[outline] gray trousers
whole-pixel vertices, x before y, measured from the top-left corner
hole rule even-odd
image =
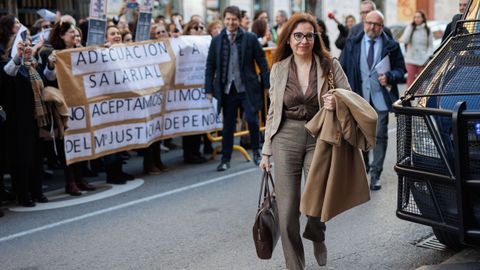
[[[305,269],[305,264],[304,251],[302,241],[300,235],[300,213],[299,209],[301,194],[301,181],[303,172],[306,179],[312,160],[315,147],[315,139],[308,134],[304,126],[306,121],[284,119],[278,131],[272,139],[272,153],[275,164],[274,169],[275,189],[278,205],[280,233],[286,265],[288,269]],[[309,217],[302,237],[317,242],[322,242],[325,238],[325,224],[321,222],[319,218]]]

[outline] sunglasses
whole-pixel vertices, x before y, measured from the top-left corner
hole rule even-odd
[[[159,30],[161,31],[157,31],[156,34],[158,35],[159,34],[163,34],[167,32],[164,30]]]
[[[204,29],[204,27],[202,26],[197,26],[192,28],[196,31],[203,31]]]
[[[43,29],[48,29],[52,27],[49,25],[44,25],[40,27]]]
[[[313,32],[309,32],[305,34],[304,34],[300,32],[294,32],[293,35],[294,39],[299,42],[302,42],[305,37],[308,42],[310,42],[314,40],[314,38],[315,34]]]

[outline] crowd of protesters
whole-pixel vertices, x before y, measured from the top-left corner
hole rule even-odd
[[[92,191],[97,188],[86,180],[90,177],[94,177],[101,173],[106,172],[106,182],[112,184],[124,184],[136,177],[124,171],[123,166],[128,160],[133,152],[122,152],[108,155],[99,159],[66,165],[63,138],[69,113],[65,100],[58,88],[55,66],[57,52],[62,50],[86,46],[88,30],[88,22],[85,18],[77,21],[70,15],[62,15],[58,12],[56,18],[40,18],[31,26],[18,44],[13,43],[23,23],[10,14],[0,17],[0,85],[2,90],[0,94],[0,105],[8,117],[8,121],[2,121],[0,126],[0,202],[11,201],[25,207],[33,207],[38,203],[49,202],[42,188],[45,178],[52,177],[52,170],[63,170],[65,181],[65,192],[72,196],[80,196],[86,191]],[[169,19],[159,16],[152,21],[150,35],[151,39],[177,38],[181,35],[219,35],[224,28],[223,21],[215,20],[207,24],[201,16],[195,15],[186,22],[181,14],[173,13]],[[104,47],[135,41],[135,26],[136,14],[127,22],[127,7],[120,9],[119,15],[108,20]],[[161,152],[180,147],[170,139],[152,143],[149,147],[137,151],[143,158],[143,173],[155,175],[169,170],[161,160]],[[182,137],[183,158],[186,164],[200,164],[208,161],[207,155],[211,155],[214,150],[206,135],[191,135]],[[252,23],[262,46],[276,46],[272,37],[281,31],[281,26],[287,19],[286,11],[279,11],[281,15],[277,25],[270,31],[267,12],[262,11]],[[247,32],[253,29],[247,11],[242,11],[243,16],[242,25]],[[10,178],[11,188],[5,188],[4,179],[8,174]]]
[[[64,173],[66,193],[76,197],[97,188],[86,180],[105,171],[107,184],[124,184],[136,177],[124,171],[123,166],[134,152],[122,152],[108,155],[99,159],[66,165],[63,137],[69,112],[64,98],[59,91],[55,69],[56,55],[61,50],[86,46],[89,22],[85,19],[75,20],[71,15],[57,15],[54,20],[38,19],[18,44],[13,44],[22,23],[15,16],[7,15],[0,17],[0,106],[7,115],[7,120],[0,121],[0,201],[13,201],[24,207],[33,207],[38,203],[46,203],[49,199],[43,194],[42,183],[52,169],[61,169]],[[152,21],[150,35],[151,40],[173,38],[183,35],[211,35],[213,41],[243,53],[239,39],[254,37],[260,48],[276,47],[289,18],[286,11],[280,9],[275,15],[275,23],[270,23],[268,12],[261,10],[255,12],[252,20],[247,11],[239,10],[233,27],[232,18],[207,22],[200,15],[194,15],[187,21],[178,13],[171,14],[170,19],[160,15]],[[380,49],[372,47],[373,56],[369,56],[370,50],[357,44],[364,34],[371,30],[370,35],[378,41],[397,43],[391,37],[390,31],[384,27],[382,14],[372,15],[376,21],[367,21],[367,15],[376,9],[373,1],[362,1],[360,16],[362,23],[356,24],[355,15],[344,14],[344,25],[330,13],[328,17],[337,23],[340,33],[334,44],[343,51],[340,61],[353,89],[363,96],[364,86],[352,79],[365,75],[380,59]],[[242,95],[244,84],[250,85],[251,81],[240,83],[244,70],[237,74],[229,74],[221,83],[230,82],[232,89],[223,88],[217,98],[227,100],[231,90],[236,96],[230,101],[237,106],[242,105],[250,129],[258,125],[257,113],[263,102],[263,93],[257,97],[258,101],[248,101],[256,104],[254,112],[249,110]],[[118,15],[108,20],[104,47],[135,41],[135,15],[127,21],[127,8],[122,8]],[[157,175],[169,170],[161,159],[161,152],[179,148],[170,138],[152,144],[144,149],[138,149],[137,153],[143,157],[143,171],[147,174]],[[183,159],[186,164],[199,164],[207,162],[214,149],[207,135],[182,136]],[[409,47],[409,54],[414,53],[416,46],[424,46],[423,51],[430,51],[431,37],[424,12],[419,11],[403,40]],[[366,162],[367,169],[373,169],[371,190],[380,189],[379,180],[385,154],[386,134],[377,134],[382,150],[374,156],[373,168]],[[214,52],[219,62],[213,58],[207,64],[206,85],[206,92],[214,95],[213,85],[219,77],[227,76],[209,68],[225,60],[225,55],[233,52],[229,50]],[[262,68],[260,84],[259,91],[268,90],[268,69],[263,61],[265,56],[261,50],[251,58],[252,75],[254,62]],[[326,51],[330,51],[330,41],[325,23],[316,18],[319,39]],[[364,66],[365,72],[353,67],[346,55],[345,48],[351,53],[358,51],[358,58],[367,57]],[[377,110],[388,119],[389,103],[385,104],[383,96],[368,96],[374,106],[380,97]],[[231,147],[231,133],[235,128],[236,118],[230,115],[223,117],[233,123],[223,123],[230,129],[222,135],[230,141],[223,141],[224,146]],[[380,90],[386,85],[395,85],[399,78],[387,76],[371,83]],[[231,149],[224,148],[222,161],[216,170],[222,171],[229,168]],[[252,138],[253,161],[257,166],[262,159],[257,138]],[[421,69],[422,62],[407,62],[407,68],[413,72],[409,77],[410,84]],[[398,64],[398,76],[405,72],[402,54],[391,62]],[[10,174],[11,189],[5,188],[3,177]],[[221,67],[232,67],[239,72],[240,67],[228,62]],[[230,30],[236,31],[232,38]],[[232,114],[236,114],[236,110],[230,110]]]
[[[277,168],[276,178],[284,180],[277,183],[281,234],[286,262],[289,269],[303,269],[305,265],[303,246],[299,233],[299,210],[302,169],[307,177],[316,143],[312,138],[301,136],[305,123],[313,118],[322,107],[330,111],[336,111],[336,96],[328,90],[338,87],[356,92],[365,103],[370,105],[378,117],[372,161],[366,151],[363,156],[365,171],[361,172],[370,175],[370,191],[381,189],[381,176],[388,143],[388,121],[393,102],[399,97],[398,85],[409,70],[409,85],[420,72],[431,51],[432,39],[425,12],[417,11],[402,39],[408,49],[405,61],[399,44],[384,25],[384,17],[372,1],[366,0],[360,3],[360,23],[355,24],[355,16],[346,14],[343,25],[332,13],[327,16],[337,23],[340,33],[334,44],[342,51],[339,60],[332,58],[327,28],[323,21],[305,13],[293,15],[290,20],[286,12],[281,10],[276,13],[274,27],[270,25],[268,13],[262,10],[255,12],[252,22],[248,13],[235,6],[225,7],[222,21],[217,20],[207,23],[200,15],[193,15],[187,23],[181,14],[174,13],[168,19],[160,15],[152,21],[150,36],[152,40],[174,38],[184,35],[210,35],[212,39],[206,62],[205,89],[208,99],[214,97],[219,101],[218,112],[223,111],[222,158],[217,171],[229,170],[237,118],[237,108],[241,107],[248,126],[254,164],[266,170],[270,170],[270,157],[275,151],[278,164],[285,164]],[[63,137],[67,123],[69,111],[64,98],[59,90],[55,68],[56,56],[59,51],[84,46],[87,39],[88,21],[80,20],[78,24],[71,15],[57,16],[54,21],[40,19],[32,25],[20,42],[13,44],[22,24],[15,16],[7,15],[0,18],[0,201],[15,201],[23,207],[33,207],[38,203],[48,203],[42,187],[44,177],[48,175],[46,168],[64,170],[65,192],[73,196],[78,196],[97,188],[86,180],[105,171],[107,183],[122,185],[136,177],[124,171],[123,166],[131,156],[131,152],[114,153],[95,160],[66,165]],[[108,20],[104,47],[135,41],[135,20],[126,21],[126,6],[118,15]],[[199,164],[207,162],[214,149],[206,134],[182,136],[183,159],[186,164]],[[169,170],[161,160],[161,152],[179,147],[170,139],[153,143],[148,147],[137,151],[143,158],[143,170],[145,174],[157,175]],[[325,265],[327,258],[324,240],[325,224],[309,216],[310,229],[308,224],[303,236],[314,241],[314,254],[319,265]],[[264,102],[269,102],[263,149],[260,144],[261,138],[258,113]],[[271,75],[262,47],[276,47]],[[379,73],[376,68],[388,56],[390,67],[385,73]],[[10,175],[12,190],[6,190],[3,179],[6,174]],[[320,234],[305,236],[314,226]],[[264,91],[269,89],[270,101],[264,100]],[[282,154],[286,150],[295,152],[295,156]],[[324,79],[331,73],[334,81]]]

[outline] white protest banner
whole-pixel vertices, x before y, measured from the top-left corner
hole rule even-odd
[[[162,134],[162,123],[163,117],[157,117],[149,121],[119,125],[95,130],[94,134],[95,142],[95,150],[98,154],[109,153],[114,150],[132,145],[145,145],[151,143],[155,138],[159,138]]]
[[[70,107],[70,114],[68,122],[68,128],[72,130],[83,129],[87,128],[87,120],[86,113],[87,113],[84,106],[80,106],[76,107]]]
[[[90,11],[89,15],[90,19],[94,19],[105,20],[106,18],[106,12],[107,4],[107,0],[91,0],[90,3]]]
[[[222,124],[221,119],[215,110],[214,112],[213,107],[209,109],[188,110],[182,111],[178,111],[170,112],[165,115],[164,122],[164,136],[167,136],[180,133],[187,134],[196,134],[200,131],[209,130],[214,130],[222,128]]]
[[[68,159],[85,158],[91,156],[92,154],[91,133],[86,131],[85,133],[71,134],[65,137],[64,142],[64,146],[66,155]]]
[[[97,72],[113,71],[112,66],[118,66],[118,69],[136,67],[154,64],[160,64],[171,61],[171,57],[168,52],[165,40],[152,42],[133,43],[126,45],[114,45],[109,48],[91,48],[88,50],[80,50],[76,51],[71,54],[72,71],[73,75]]]
[[[191,88],[189,89],[168,90],[166,100],[166,110],[168,111],[177,110],[206,108],[210,108],[212,105],[210,101],[207,97],[205,92],[205,88]]]
[[[171,39],[171,45],[174,52],[177,57],[176,73],[175,80],[175,84],[194,85],[199,85],[204,84],[206,61],[208,54],[208,49],[210,44],[211,38],[210,36],[181,36],[183,38]]]
[[[104,100],[99,102],[90,103],[90,117],[92,126],[97,126],[112,122],[135,119],[143,119],[147,118],[151,115],[161,114],[162,100],[163,92],[156,92],[151,95],[143,95],[143,96]]]
[[[190,71],[183,70],[181,83],[176,83],[175,76],[179,63],[185,67],[189,61],[182,51],[200,51],[191,56],[196,67],[205,66],[210,38],[200,37],[180,37],[177,44],[183,44],[174,51],[170,40],[148,41],[117,45],[109,48],[89,47],[61,51],[57,55],[56,71],[60,89],[64,95],[71,112],[65,138],[65,148],[67,164],[96,158],[120,151],[146,147],[154,141],[164,138],[215,131],[222,128],[222,121],[212,103],[207,98],[203,84],[204,73],[194,69]],[[196,76],[201,78],[189,80]]]

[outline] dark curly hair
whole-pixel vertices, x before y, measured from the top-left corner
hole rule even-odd
[[[55,50],[61,50],[66,48],[66,45],[64,41],[61,37],[65,35],[66,33],[73,25],[68,22],[62,22],[60,21],[54,25],[49,36],[49,42]]]
[[[15,16],[11,15],[6,15],[1,17],[0,18],[0,44],[6,45],[8,42],[13,33],[12,30],[14,26],[15,22]]]

